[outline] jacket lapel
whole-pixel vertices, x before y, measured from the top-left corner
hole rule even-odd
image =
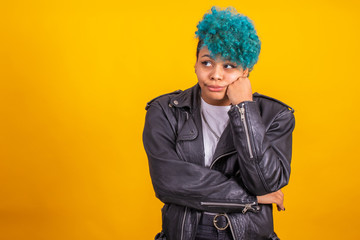
[[[204,166],[204,149],[200,108],[200,101],[199,86],[195,85],[191,90],[191,92],[184,92],[184,94],[181,94],[171,101],[177,101],[177,107],[182,108],[183,114],[183,119],[186,119],[178,135],[177,141],[181,151],[186,161],[194,163],[198,165]],[[188,108],[189,112],[186,110]]]
[[[201,116],[200,109],[200,88],[197,84],[188,91],[184,91],[170,101],[177,107],[182,109],[184,117],[183,119],[187,119],[184,123],[178,135],[177,141],[181,150],[182,154],[186,161],[194,163],[199,165],[204,166],[205,162],[204,158],[204,147]],[[226,153],[231,152],[236,150],[233,143],[233,137],[231,132],[231,128],[230,124],[228,124],[220,138],[213,156],[213,160]],[[188,113],[185,109],[189,109]]]
[[[224,130],[220,138],[213,156],[213,161],[223,154],[230,152],[235,151],[235,148],[233,142],[233,138],[230,124],[228,124]]]

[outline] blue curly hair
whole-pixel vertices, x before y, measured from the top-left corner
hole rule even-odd
[[[235,62],[244,69],[248,68],[250,73],[257,62],[261,47],[261,43],[255,29],[252,21],[248,17],[238,13],[236,11],[233,7],[229,7],[224,10],[222,10],[217,7],[213,6],[210,12],[205,14],[202,20],[198,23],[197,28],[198,29],[195,33],[199,40],[197,48],[197,58],[201,48],[207,46],[213,59],[218,53],[223,58]]]

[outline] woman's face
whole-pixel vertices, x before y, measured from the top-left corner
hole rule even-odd
[[[220,57],[216,57],[216,59],[211,58],[208,48],[205,45],[199,52],[198,58],[195,67],[195,72],[197,76],[199,85],[201,89],[201,96],[204,100],[206,102],[212,105],[222,106],[231,105],[226,93],[228,85],[235,81],[241,76],[247,76],[248,70],[244,71],[239,65],[238,67],[236,63],[221,59]]]

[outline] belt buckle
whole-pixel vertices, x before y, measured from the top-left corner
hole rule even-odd
[[[229,221],[226,215],[224,214],[218,214],[214,216],[213,223],[216,229],[221,230],[223,230],[227,229],[229,225]],[[227,222],[227,223],[225,227],[219,227],[217,224],[218,220],[216,219],[220,216],[224,216],[226,218]]]

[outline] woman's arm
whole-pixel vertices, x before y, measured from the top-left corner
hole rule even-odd
[[[204,211],[215,212],[237,212],[250,209],[258,209],[257,200],[256,196],[250,194],[239,185],[236,179],[227,177],[220,172],[181,160],[175,150],[176,138],[169,122],[161,106],[155,102],[148,110],[143,133],[143,142],[148,157],[150,173],[154,189],[157,197],[164,203],[174,203],[180,205],[187,206]]]
[[[292,133],[294,129],[295,123],[293,112],[284,106],[282,111],[279,112],[273,120],[270,126],[266,128],[261,117],[258,105],[255,101],[244,101],[232,107],[229,112],[231,128],[233,133],[234,144],[238,152],[238,157],[240,165],[241,177],[247,189],[254,195],[263,195],[267,193],[274,192],[287,185],[290,174],[290,166],[292,151]]]
[[[241,176],[246,188],[253,194],[258,196],[277,191],[287,184],[290,176],[290,166],[292,150],[292,133],[294,129],[295,123],[293,112],[284,106],[279,107],[278,103],[270,101],[268,105],[264,107],[263,114],[267,115],[267,121],[272,121],[270,126],[265,126],[257,104],[252,97],[252,90],[250,80],[246,77],[240,77],[228,86],[227,93],[230,101],[233,105],[229,112],[230,122],[234,140],[234,143],[238,153],[238,157],[240,166]]]

